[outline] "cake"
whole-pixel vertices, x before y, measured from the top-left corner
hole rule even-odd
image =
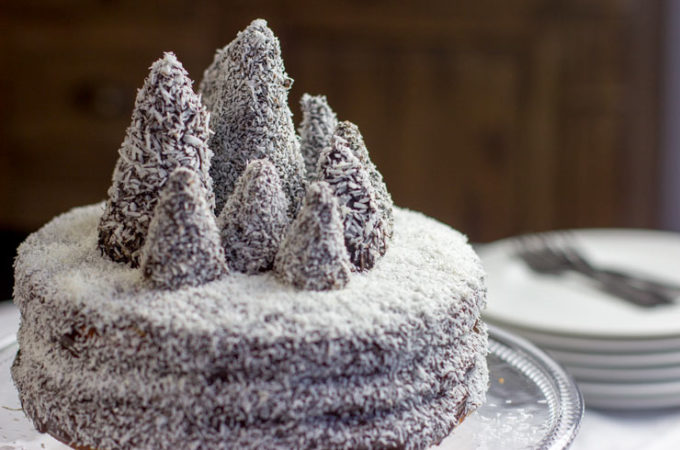
[[[486,326],[479,320],[486,294],[482,264],[462,234],[422,214],[393,206],[380,173],[371,161],[357,126],[338,119],[323,96],[302,96],[303,119],[297,134],[286,99],[292,81],[283,69],[278,42],[264,20],[256,20],[215,56],[196,93],[179,61],[169,52],[155,63],[137,98],[106,202],[73,209],[53,219],[19,246],[15,267],[14,301],[20,310],[19,348],[11,372],[25,413],[39,429],[76,448],[426,448],[438,443],[483,402],[488,383]]]

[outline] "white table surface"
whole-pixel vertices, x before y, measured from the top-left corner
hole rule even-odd
[[[573,450],[675,450],[680,449],[680,408],[672,410],[637,412],[606,412],[587,409],[580,431],[571,448]],[[18,312],[15,306],[9,302],[0,302],[0,337],[15,333],[18,326]],[[21,445],[17,446],[1,446],[0,450],[19,449],[33,450],[30,446]],[[47,448],[37,445],[34,450],[40,450]]]

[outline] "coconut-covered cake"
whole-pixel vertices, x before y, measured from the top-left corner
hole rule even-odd
[[[24,411],[37,428],[76,448],[426,448],[438,443],[483,402],[488,382],[486,327],[478,320],[486,299],[481,263],[461,233],[418,213],[396,208],[355,124],[338,119],[323,96],[303,95],[301,124],[296,133],[287,99],[292,80],[285,74],[279,43],[264,20],[255,20],[229,44],[217,52],[196,93],[186,71],[171,52],[156,61],[138,94],[106,201],[72,210],[52,220],[20,245],[15,265],[14,301],[20,308],[19,350],[11,371]]]

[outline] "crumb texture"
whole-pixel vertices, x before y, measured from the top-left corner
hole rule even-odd
[[[99,226],[99,246],[102,252],[114,261],[127,263],[134,267],[138,266],[141,252],[160,190],[166,182],[170,173],[177,167],[186,167],[196,171],[209,196],[208,201],[212,206],[212,181],[209,175],[209,169],[212,153],[207,145],[209,133],[208,122],[209,114],[192,89],[191,82],[185,69],[172,53],[168,52],[151,66],[149,74],[137,95],[131,121],[119,151],[119,158],[115,167],[105,211]]]
[[[160,195],[160,198],[150,225],[145,246],[142,252],[142,273],[155,289],[177,289],[187,286],[199,286],[225,275],[227,271],[224,254],[212,209],[207,200],[207,193],[198,175],[192,170],[185,168],[179,168],[172,172]]]
[[[303,205],[284,240],[275,260],[275,271],[280,278],[298,288],[312,290],[342,289],[349,282],[350,262],[343,235],[343,226],[337,200],[326,182],[316,182],[309,186]]]
[[[272,163],[266,159],[250,161],[237,181],[234,191],[227,201],[218,219],[222,241],[230,268],[245,273],[253,274],[271,269],[289,223],[288,211],[290,202],[282,189],[278,173]]]
[[[211,111],[210,125],[214,133],[208,143],[214,154],[210,173],[213,179],[216,199],[216,210],[220,212],[235,187],[236,181],[250,160],[268,158],[278,170],[283,190],[289,199],[289,216],[294,218],[304,195],[306,182],[304,165],[288,104],[288,92],[293,82],[285,72],[279,42],[264,20],[260,19],[254,21],[229,44],[217,52],[213,62],[205,72],[199,89],[205,104]]]

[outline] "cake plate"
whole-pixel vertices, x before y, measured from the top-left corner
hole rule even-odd
[[[554,450],[567,448],[575,437],[583,414],[583,403],[581,395],[573,381],[551,358],[528,342],[496,327],[490,327],[490,352],[488,358],[490,373],[490,385],[486,403],[462,423],[435,450],[458,449],[494,450],[499,448],[508,449],[547,449]],[[10,374],[10,368],[18,347],[13,335],[0,336],[0,448],[33,450],[69,448],[48,435],[39,433],[23,413]]]
[[[489,326],[489,354],[488,359],[490,382],[486,403],[470,416],[448,437],[434,449],[441,450],[466,449],[487,450],[503,449],[508,450],[530,449],[555,450],[568,448],[577,434],[584,412],[583,398],[574,381],[557,363],[541,350],[522,338],[493,326]]]

